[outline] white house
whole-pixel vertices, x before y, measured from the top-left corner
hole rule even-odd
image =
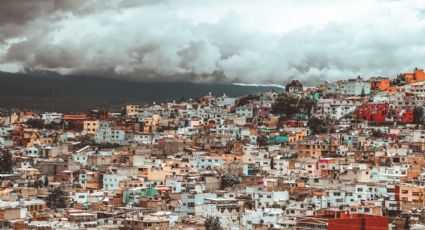
[[[111,193],[113,193],[115,189],[117,189],[120,181],[129,178],[126,176],[115,174],[104,174],[103,177],[103,189]]]

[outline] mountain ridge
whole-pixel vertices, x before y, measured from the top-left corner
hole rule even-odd
[[[162,82],[148,81],[138,81],[94,76],[62,75],[46,72],[14,73],[0,72],[0,108],[6,109],[17,109],[47,111],[70,112],[84,112],[91,108],[98,107],[108,107],[113,110],[117,110],[121,106],[128,103],[135,103],[142,104],[155,101],[157,102],[177,100],[182,97],[187,98],[196,98],[207,94],[211,91],[213,95],[221,95],[225,93],[230,96],[240,96],[274,90],[278,92],[282,91],[280,87],[266,86],[243,86],[231,84],[217,83],[195,83],[187,81],[166,81]]]

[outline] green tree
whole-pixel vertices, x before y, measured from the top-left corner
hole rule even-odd
[[[380,138],[384,137],[384,135],[381,131],[380,129],[374,129],[373,128],[372,133],[371,135],[376,138]]]
[[[243,106],[247,104],[252,101],[257,100],[259,100],[260,97],[257,95],[248,95],[243,97],[242,97],[237,101],[236,106]]]
[[[179,100],[179,103],[183,103],[187,101],[186,100],[184,96],[181,96]]]
[[[5,174],[13,173],[13,169],[12,165],[13,165],[12,155],[7,150],[3,150],[2,152],[1,150],[0,161],[0,173]]]
[[[366,96],[365,90],[366,89],[362,88],[361,95],[359,96],[364,97]]]
[[[47,175],[46,174],[44,181],[44,187],[48,187],[49,183]]]
[[[268,144],[268,140],[267,136],[262,135],[258,135],[260,136],[257,136],[257,143],[260,147],[267,146]]]
[[[234,187],[235,185],[240,183],[239,179],[232,175],[226,174],[221,177],[221,185],[222,189],[224,189],[230,187]]]
[[[67,208],[68,206],[68,202],[69,202],[67,194],[62,188],[58,186],[59,187],[53,187],[55,188],[49,190],[49,193],[46,199],[47,206],[51,209],[56,210],[59,208]]]
[[[299,112],[299,104],[300,98],[295,95],[285,94],[283,94],[277,98],[275,102],[272,106],[272,112],[279,115],[285,115],[289,117]]]
[[[270,167],[272,170],[275,169],[274,164],[274,157],[272,156],[270,156],[271,160],[270,161]]]
[[[417,124],[421,124],[423,122],[423,118],[424,114],[423,107],[420,107],[418,106],[414,108],[413,113],[414,123]]]
[[[316,117],[311,117],[308,122],[308,126],[311,130],[313,134],[321,134],[326,133],[328,129],[327,128],[325,121],[320,119]]]
[[[206,230],[223,230],[223,227],[222,229],[220,221],[218,217],[208,217],[204,223],[204,226]]]
[[[311,115],[312,111],[316,108],[317,105],[317,101],[309,97],[303,97],[301,100],[301,112],[305,113],[309,115]]]
[[[26,121],[26,125],[31,128],[42,129],[44,128],[44,121],[41,119],[35,118],[31,118]]]
[[[398,74],[396,79],[398,79],[400,81],[405,81],[405,79],[404,74],[400,73],[401,74]]]
[[[420,213],[418,222],[424,224],[425,222],[425,208],[423,208]]]
[[[404,229],[409,230],[411,228],[410,223],[410,216],[408,213],[405,218]]]
[[[42,187],[43,186],[43,182],[40,180],[35,180],[32,186],[36,188]]]
[[[286,93],[284,93],[277,98],[275,102],[272,106],[272,112],[275,114],[281,115],[285,115],[288,117],[290,117],[295,114],[300,113],[304,113],[308,115],[310,115],[314,108],[316,107],[317,103],[316,101],[308,97],[303,97],[299,95],[295,95]]]
[[[405,80],[405,78],[403,74],[398,74],[395,79],[391,82],[393,86],[394,85],[399,86],[404,84]]]

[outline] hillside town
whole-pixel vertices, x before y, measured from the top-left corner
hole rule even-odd
[[[392,78],[388,77],[354,78],[307,87],[297,80],[289,81],[282,92],[269,92],[238,97],[208,93],[200,98],[142,105],[128,104],[118,113],[99,108],[80,114],[67,114],[56,112],[13,111],[1,110],[0,117],[0,227],[7,229],[106,229],[110,230],[145,229],[265,230],[280,229],[425,229],[425,72],[416,67],[411,73],[404,73]]]

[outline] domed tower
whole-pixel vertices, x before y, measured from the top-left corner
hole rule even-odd
[[[286,87],[286,92],[291,93],[295,93],[304,91],[303,90],[303,86],[300,81],[296,80],[293,80],[287,84]]]

